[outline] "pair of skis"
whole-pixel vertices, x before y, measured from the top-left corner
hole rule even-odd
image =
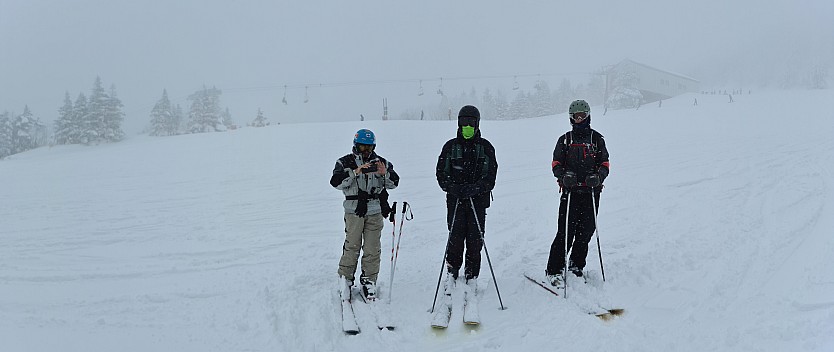
[[[379,330],[395,330],[395,325],[389,316],[391,316],[387,306],[378,299],[374,300],[367,300],[358,288],[352,288],[346,297],[340,297],[341,301],[342,321],[342,327],[345,334],[350,335],[360,334],[361,330],[357,322],[355,308],[352,297],[356,296],[361,297],[361,305],[366,307],[375,321]]]
[[[480,319],[478,305],[478,299],[477,292],[471,292],[472,288],[467,285],[464,294],[463,321],[465,325],[474,326],[480,326]],[[440,305],[434,313],[431,324],[432,328],[437,329],[446,329],[448,326],[451,319],[452,311],[452,298],[451,294],[444,294]]]
[[[373,300],[369,300],[360,292],[358,288],[348,289],[351,292],[346,295],[340,293],[343,331],[348,335],[355,335],[361,332],[357,322],[351,297],[354,295],[359,296],[367,307],[377,324],[378,330],[395,330],[395,325],[391,318],[390,310],[391,298],[391,293],[393,285],[393,279],[398,257],[400,241],[402,236],[403,226],[404,222],[412,220],[413,216],[410,205],[406,202],[402,202],[402,208],[399,232],[399,236],[395,238],[397,202],[394,202],[389,216],[389,220],[392,224],[391,264],[388,291],[387,303],[382,303],[379,296]]]
[[[604,321],[610,320],[625,313],[625,310],[620,308],[604,308],[600,307],[592,308],[585,308],[581,307],[588,315],[593,315]],[[527,279],[555,296],[562,296],[550,284],[541,279],[537,278],[525,273],[524,275]]]
[[[350,335],[355,335],[360,333],[361,331],[357,322],[352,302],[352,289],[345,283],[340,283],[342,286],[339,291],[341,307],[342,328],[345,334]]]
[[[358,288],[354,290],[356,295],[360,296],[362,300],[368,308],[377,324],[377,328],[381,330],[385,329],[391,331],[395,330],[395,325],[391,318],[390,305],[382,302],[380,298],[373,300],[369,300],[362,294]]]

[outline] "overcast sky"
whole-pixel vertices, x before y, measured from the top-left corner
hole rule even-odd
[[[74,98],[81,92],[88,94],[96,75],[107,85],[115,84],[128,116],[124,128],[132,134],[147,123],[149,112],[165,87],[172,99],[188,110],[187,96],[205,84],[223,90],[222,104],[229,107],[239,124],[253,119],[259,106],[271,120],[282,122],[344,120],[381,115],[381,99],[388,96],[393,115],[405,108],[437,101],[438,78],[445,76],[444,89],[450,93],[489,86],[511,90],[514,75],[539,74],[543,76],[517,79],[524,89],[530,89],[533,78],[546,78],[554,88],[563,77],[587,73],[626,58],[699,79],[703,85],[754,85],[754,76],[732,72],[767,72],[796,60],[804,65],[809,58],[834,59],[834,0],[815,0],[585,1],[318,1],[242,1],[0,0],[0,110],[21,112],[26,103],[43,121],[54,121],[66,90]],[[419,81],[404,81],[422,78],[426,95],[417,98]],[[394,81],[396,82],[332,86],[337,83]],[[504,76],[499,79],[450,79],[457,77],[487,77]],[[285,85],[289,85],[287,105],[281,104]],[[309,102],[303,103],[306,85]]]

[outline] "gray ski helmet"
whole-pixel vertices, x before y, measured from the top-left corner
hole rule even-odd
[[[590,112],[590,107],[588,103],[586,101],[582,100],[574,100],[570,105],[569,110],[569,114],[572,114],[578,112]]]

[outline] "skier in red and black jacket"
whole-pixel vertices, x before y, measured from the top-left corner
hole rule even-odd
[[[559,218],[557,235],[552,244],[546,270],[547,279],[554,286],[560,286],[564,283],[565,256],[566,250],[571,250],[568,270],[577,277],[582,277],[588,251],[588,245],[595,230],[595,213],[598,209],[603,183],[609,173],[609,155],[602,135],[590,127],[590,106],[583,100],[576,100],[568,107],[572,129],[559,138],[553,153],[552,169],[553,175],[557,178],[561,193],[559,211]],[[567,232],[567,245],[565,241],[566,230],[565,226],[568,207],[570,215]]]

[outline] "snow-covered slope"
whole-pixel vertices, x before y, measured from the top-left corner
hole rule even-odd
[[[552,350],[585,351],[829,351],[834,349],[834,236],[834,179],[831,166],[834,161],[834,91],[764,92],[733,97],[689,95],[630,111],[593,112],[592,126],[605,135],[613,165],[600,206],[599,227],[607,281],[603,289],[610,303],[627,309],[626,315],[604,323],[524,280],[522,272],[543,270],[556,226],[557,187],[549,169],[552,150],[558,136],[570,128],[566,115],[515,121],[482,121],[482,134],[496,146],[499,169],[492,207],[487,211],[486,242],[506,309],[501,311],[485,258],[481,274],[481,328],[465,329],[457,309],[448,330],[439,334],[429,328],[429,314],[446,238],[444,195],[435,182],[434,168],[441,145],[455,134],[454,121],[392,121],[283,125],[210,134],[160,138],[137,137],[112,145],[43,148],[0,160],[0,350],[7,351],[453,351],[462,350],[529,351]],[[378,331],[360,316],[363,333],[346,337],[340,330],[335,279],[343,238],[342,195],[327,184],[335,160],[349,151],[354,131],[367,127],[378,133],[378,152],[393,162],[403,181],[390,200],[410,202],[416,219],[405,224],[392,297],[399,325],[396,331]],[[388,223],[383,231],[382,277],[387,280],[392,227]],[[597,251],[593,245],[587,269],[598,271]]]

